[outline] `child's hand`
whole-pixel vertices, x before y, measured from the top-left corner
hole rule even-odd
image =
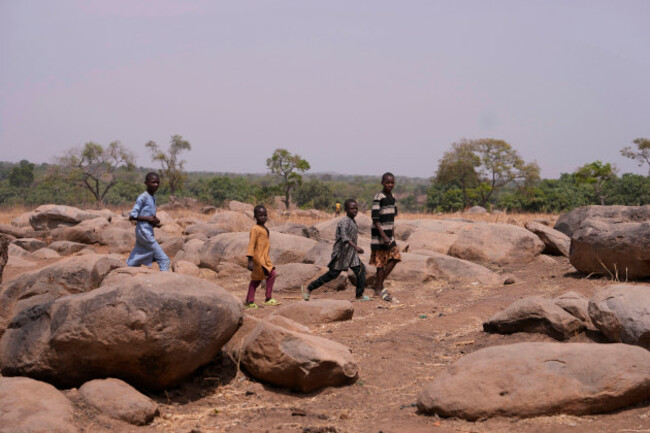
[[[386,236],[384,234],[383,241],[385,245],[389,245],[391,244],[391,240]]]
[[[364,252],[365,251],[361,248],[357,246],[356,249],[357,253],[359,254],[363,254]]]
[[[254,264],[252,260],[249,260],[248,265],[247,267],[249,271],[253,271],[254,267]]]

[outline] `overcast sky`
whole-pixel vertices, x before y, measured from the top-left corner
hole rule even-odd
[[[152,139],[166,149],[173,133],[190,141],[193,149],[185,155],[187,170],[265,173],[265,161],[277,147],[285,148],[309,160],[313,171],[373,175],[389,170],[398,175],[430,177],[443,153],[457,140],[487,137],[507,140],[527,162],[537,161],[545,178],[553,178],[594,160],[613,162],[623,172],[648,173],[619,153],[637,137],[650,137],[650,0],[538,0],[311,1],[31,0],[0,0],[0,161],[50,162],[65,150],[92,140],[105,145],[117,139],[138,154],[137,165],[154,167],[143,144]]]

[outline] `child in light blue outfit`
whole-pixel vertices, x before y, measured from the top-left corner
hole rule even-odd
[[[138,197],[132,211],[129,216],[129,221],[136,221],[136,230],[135,228],[136,241],[135,245],[127,261],[127,265],[131,267],[137,267],[141,265],[151,266],[153,260],[158,264],[161,271],[168,271],[170,263],[169,259],[154,237],[154,227],[160,227],[160,221],[156,216],[156,205],[155,194],[160,184],[160,177],[154,172],[146,174],[145,183],[148,189]]]

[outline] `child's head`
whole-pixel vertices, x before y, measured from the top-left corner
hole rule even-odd
[[[347,216],[354,219],[356,216],[358,212],[358,205],[355,199],[347,199],[344,203],[344,208],[346,212]]]
[[[160,184],[160,179],[158,174],[154,172],[149,172],[145,177],[145,185],[147,186],[147,190],[151,193],[155,193],[157,190]]]
[[[395,183],[395,179],[393,174],[391,172],[387,172],[382,175],[382,185],[385,192],[389,192],[390,193],[394,187]]]
[[[257,224],[261,224],[262,226],[266,222],[268,217],[266,208],[262,205],[256,205],[254,209],[254,216]]]

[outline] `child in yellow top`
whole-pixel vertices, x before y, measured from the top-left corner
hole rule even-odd
[[[257,224],[251,228],[250,235],[250,239],[247,253],[248,261],[248,268],[252,273],[247,296],[244,305],[248,308],[258,309],[254,301],[256,288],[260,285],[262,280],[266,278],[266,297],[264,305],[273,306],[279,305],[281,303],[272,298],[272,288],[277,274],[269,256],[270,243],[269,242],[269,230],[264,226],[268,218],[266,207],[259,205],[254,208],[254,216]]]

